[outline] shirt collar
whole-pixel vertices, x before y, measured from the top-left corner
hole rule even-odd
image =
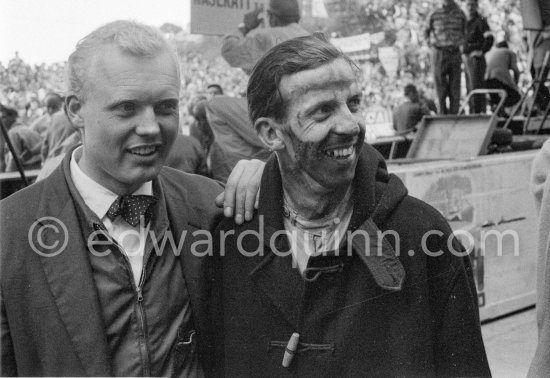
[[[80,159],[82,152],[82,145],[73,151],[70,163],[70,171],[72,180],[77,190],[86,204],[98,217],[100,220],[104,218],[111,205],[116,199],[118,195],[100,184],[88,176],[79,166],[77,160]],[[152,195],[152,181],[148,181],[141,186],[132,194],[138,195]]]

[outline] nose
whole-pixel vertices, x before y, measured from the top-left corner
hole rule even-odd
[[[341,110],[333,131],[335,133],[344,135],[355,136],[359,134],[363,123],[361,120],[361,113],[352,113],[347,106]]]
[[[137,125],[136,132],[137,134],[146,136],[151,135],[156,135],[160,133],[160,127],[159,122],[156,115],[153,106],[148,106],[143,109],[142,114],[139,120],[139,124]]]

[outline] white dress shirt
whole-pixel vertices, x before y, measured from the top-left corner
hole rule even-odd
[[[77,161],[79,160],[82,153],[82,147],[79,147],[73,151],[70,164],[70,171],[72,179],[76,188],[82,197],[85,203],[98,217],[101,220],[109,234],[118,244],[128,259],[131,267],[134,279],[135,285],[139,286],[142,273],[146,238],[149,231],[150,223],[141,229],[141,223],[134,227],[129,224],[119,215],[112,221],[107,217],[107,213],[111,205],[119,196],[103,186],[85,174],[79,166]],[[131,194],[138,195],[152,195],[152,181],[148,181]]]

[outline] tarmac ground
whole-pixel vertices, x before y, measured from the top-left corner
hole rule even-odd
[[[535,353],[537,341],[536,312],[535,307],[498,319],[488,322],[482,325],[482,331],[489,363],[493,377],[498,378],[505,378],[526,377],[530,363]]]

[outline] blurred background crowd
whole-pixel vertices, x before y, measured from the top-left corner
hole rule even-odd
[[[400,102],[403,97],[403,89],[407,84],[414,83],[422,94],[429,98],[435,98],[429,46],[423,35],[430,12],[438,6],[439,0],[371,0],[354,2],[324,1],[328,11],[338,5],[340,17],[322,18],[310,13],[310,17],[303,17],[301,23],[307,30],[321,30],[334,37],[343,37],[365,33],[383,33],[383,41],[372,47],[368,54],[359,62],[364,71],[363,86],[366,106],[378,103],[391,108]],[[173,39],[178,47],[182,72],[181,113],[181,124],[184,134],[193,120],[189,113],[189,104],[196,96],[205,93],[209,84],[219,84],[227,96],[241,96],[246,90],[247,77],[240,69],[230,67],[220,55],[221,37],[203,37],[191,36],[178,26],[167,23],[160,28]],[[0,62],[0,103],[18,110],[20,122],[30,124],[45,113],[43,101],[48,92],[64,93],[64,62],[37,65],[25,63],[16,53],[9,62]],[[511,50],[517,54],[520,73],[519,88],[525,88],[529,83],[530,79],[518,0],[479,0],[480,13],[485,16],[495,36],[495,41],[507,40]],[[398,57],[396,66],[385,67],[379,58],[377,50],[384,46],[392,46]],[[342,9],[342,4],[353,7],[360,9]],[[356,20],[350,20],[348,14],[355,14]]]

